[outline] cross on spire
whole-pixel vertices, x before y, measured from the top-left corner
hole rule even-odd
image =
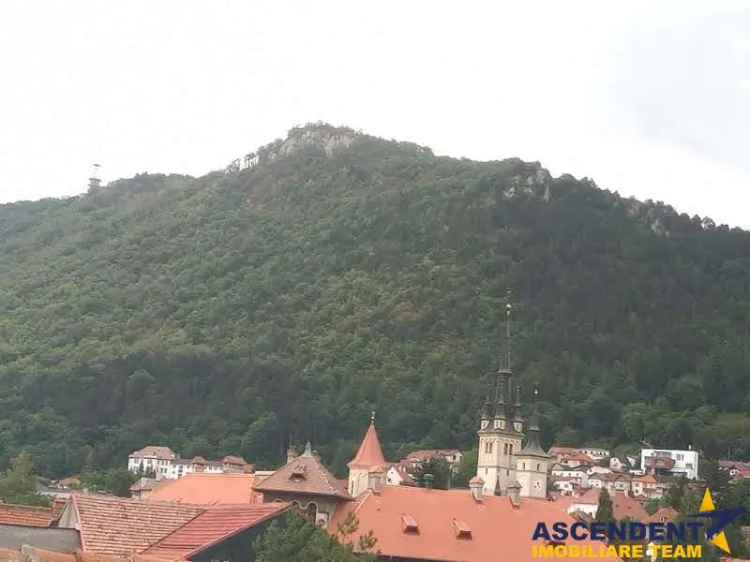
[[[506,294],[506,364],[505,366],[507,370],[511,370],[511,343],[512,339],[511,332],[511,318],[512,310],[511,297],[511,293],[509,289]]]

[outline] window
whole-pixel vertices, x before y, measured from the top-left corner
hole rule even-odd
[[[535,470],[540,471],[541,469],[540,467],[542,466],[539,464],[537,464],[537,469]]]
[[[509,454],[513,455],[513,444],[509,444]]]

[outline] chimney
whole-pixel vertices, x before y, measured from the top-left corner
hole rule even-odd
[[[483,498],[484,481],[481,477],[476,476],[470,480],[469,485],[471,492],[473,497],[476,502],[482,502]]]
[[[433,487],[434,479],[434,475],[429,473],[423,475],[424,483],[424,487],[427,489],[432,489]]]
[[[297,451],[293,445],[290,445],[287,450],[287,464],[291,462],[295,459],[296,459],[298,455]]]
[[[507,487],[507,491],[510,501],[514,508],[520,507],[521,501],[520,493],[521,491],[521,486],[517,481],[510,483]]]

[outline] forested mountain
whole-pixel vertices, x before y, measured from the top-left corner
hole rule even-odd
[[[185,456],[239,454],[260,465],[277,463],[290,435],[299,443],[309,438],[335,469],[343,469],[375,408],[383,441],[392,456],[414,446],[472,448],[488,377],[503,351],[505,293],[514,295],[515,368],[527,399],[532,381],[540,382],[545,440],[570,444],[599,442],[628,448],[643,439],[656,445],[703,448],[708,455],[750,455],[750,233],[679,214],[664,204],[637,202],[567,175],[554,179],[538,164],[512,159],[487,163],[436,156],[426,147],[370,137],[347,129],[312,125],[291,130],[289,137],[261,148],[254,167],[199,177],[143,173],[72,198],[0,205],[0,469],[22,450],[30,452],[41,472],[54,477],[90,466],[122,465],[128,452],[149,443],[167,444]]]

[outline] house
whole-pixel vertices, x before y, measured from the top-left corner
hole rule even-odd
[[[147,446],[130,454],[128,460],[128,469],[132,472],[141,472],[145,474],[152,473],[154,478],[164,478],[169,476],[167,476],[171,462],[177,459],[177,455],[168,447],[156,446]]]
[[[613,506],[613,515],[618,520],[629,519],[643,522],[648,520],[649,515],[640,503],[625,493],[621,492],[610,493]],[[597,488],[592,488],[579,497],[567,498],[557,500],[567,506],[567,512],[570,514],[577,512],[583,513],[593,518],[596,517],[601,490]]]
[[[658,499],[663,498],[669,485],[664,481],[650,474],[631,479],[631,492],[636,496],[641,496],[648,499]]]
[[[581,488],[590,488],[589,479],[589,475],[585,467],[579,467],[571,468],[560,464],[552,465],[551,474],[553,479],[558,479],[563,478],[572,480]]]
[[[616,456],[610,457],[609,462],[609,466],[611,470],[619,472],[626,472],[631,470],[635,466],[636,462],[635,458],[622,455],[624,456]]]
[[[578,449],[578,452],[582,453],[586,455],[596,461],[602,460],[610,457],[610,451],[606,449],[593,447],[583,447]]]
[[[10,504],[7,504],[0,501],[0,525],[12,525],[28,527],[38,527],[43,528],[52,526],[57,518],[52,508]]]
[[[128,460],[128,468],[131,472],[142,473],[158,480],[167,479],[178,479],[188,474],[195,473],[246,473],[254,471],[254,467],[241,457],[235,456],[226,456],[220,460],[210,461],[201,456],[196,456],[191,459],[182,459],[168,447],[156,446],[148,446],[130,454]]]
[[[696,480],[699,476],[698,465],[699,467],[699,456],[698,451],[688,450],[641,449],[641,466],[644,470],[646,474],[661,475],[684,476],[691,480]]]
[[[519,488],[511,487],[511,496],[484,495],[482,478],[476,477],[472,480],[472,490],[442,490],[401,486],[385,486],[380,490],[367,490],[354,501],[347,503],[336,513],[332,525],[334,529],[351,514],[355,514],[359,522],[358,529],[348,540],[356,546],[358,539],[371,531],[377,539],[375,550],[380,561],[405,560],[410,562],[443,561],[482,562],[498,561],[529,562],[533,559],[531,532],[539,522],[546,522],[549,526],[558,521],[575,522],[560,505],[545,499],[521,498]],[[577,544],[594,544],[580,540]]]
[[[231,562],[253,562],[252,542],[265,530],[267,523],[283,514],[290,507],[284,503],[201,506],[182,504],[178,502],[161,502],[88,494],[73,494],[59,521],[60,529],[77,529],[80,535],[81,550],[102,556],[129,557],[136,555],[152,556],[164,560],[190,560],[194,562],[209,562],[215,559]]]
[[[596,473],[589,476],[589,483],[592,488],[600,489],[605,488],[611,493],[618,492],[627,492],[631,491],[631,477],[629,474],[621,473]]]
[[[738,480],[746,478],[750,478],[750,463],[741,461],[723,460],[719,460],[719,468],[729,473],[732,480]]]
[[[605,457],[590,455],[586,451],[597,453],[603,452],[603,449],[586,448],[582,449],[568,447],[552,446],[549,451],[548,454],[553,458],[555,462],[566,466],[573,467],[585,465],[588,466],[596,464],[600,460]]]
[[[235,506],[227,505],[212,507],[197,517],[162,539],[145,551],[143,555],[174,560],[189,560],[193,562],[211,562],[217,560],[236,562],[245,562],[255,559],[253,548],[254,540],[265,530],[272,520],[278,517],[289,508],[286,505],[276,503]]]
[[[263,503],[276,502],[290,503],[294,507],[308,516],[316,525],[324,527],[329,523],[335,512],[342,504],[353,500],[344,485],[331,474],[312,450],[309,441],[303,454],[298,457],[293,457],[283,466],[254,486],[254,490],[262,495]]]
[[[138,499],[144,499],[150,496],[154,489],[159,486],[162,482],[166,482],[166,480],[161,481],[154,478],[145,477],[141,477],[129,488],[131,497]]]
[[[147,497],[151,501],[169,501],[197,505],[242,504],[257,504],[262,503],[262,495],[254,490],[255,476],[251,474],[222,473],[218,474],[208,473],[191,473],[180,479],[167,481],[162,484]]]
[[[386,473],[386,484],[391,485],[395,485],[416,486],[416,481],[409,472],[407,466],[403,463],[392,463],[389,467]]]
[[[559,476],[561,477],[553,477],[551,484],[552,489],[557,491],[564,495],[572,496],[580,487],[580,485],[577,479],[570,477]]]
[[[446,461],[452,470],[457,470],[459,465],[463,458],[463,453],[456,449],[431,449],[429,450],[418,450],[408,454],[402,462],[407,465],[411,473],[416,472],[424,463],[434,459],[442,459]]]

